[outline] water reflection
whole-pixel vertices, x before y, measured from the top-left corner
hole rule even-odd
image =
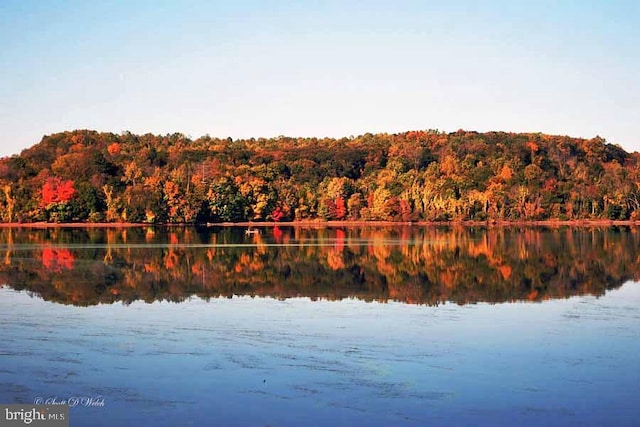
[[[620,227],[587,229],[575,228],[436,228],[410,227],[305,228],[280,226],[256,229],[260,232],[246,233],[245,228],[0,228],[0,282],[18,290],[27,290],[47,300],[66,304],[89,305],[103,303],[165,300],[179,302],[195,295],[206,299],[240,295],[265,296],[283,299],[302,296],[330,300],[354,298],[370,301],[398,301],[413,304],[435,305],[449,301],[463,304],[476,302],[537,301],[585,294],[598,295],[640,276],[637,265],[640,238],[636,229]]]

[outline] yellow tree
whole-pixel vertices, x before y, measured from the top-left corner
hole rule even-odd
[[[16,200],[12,196],[11,189],[11,185],[6,184],[3,187],[5,198],[5,208],[2,213],[3,221],[9,222],[9,223],[13,222],[14,211],[15,207]]]

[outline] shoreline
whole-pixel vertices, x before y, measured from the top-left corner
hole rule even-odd
[[[410,221],[406,222],[398,221],[342,221],[306,220],[283,222],[266,221],[262,222],[233,222],[190,224],[176,224],[172,223],[160,224],[107,222],[95,223],[84,222],[56,223],[39,222],[29,223],[0,223],[0,228],[130,228],[153,227],[272,227],[280,226],[285,227],[327,228],[336,227],[403,227],[407,226],[426,227],[501,227],[520,226],[543,227],[558,227],[562,226],[575,227],[640,226],[640,220],[563,220],[513,221],[500,220],[494,221],[449,221],[445,222],[427,221]]]

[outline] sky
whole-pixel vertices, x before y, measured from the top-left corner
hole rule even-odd
[[[462,0],[280,1],[46,0],[0,0],[0,156],[12,155],[40,141],[43,135],[74,129],[163,134],[179,132],[194,138],[204,135],[237,138],[287,136],[339,137],[382,132],[391,133],[422,129],[533,132],[591,138],[597,135],[630,151],[640,151],[640,2],[635,0]]]

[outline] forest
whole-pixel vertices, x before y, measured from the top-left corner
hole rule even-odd
[[[587,139],[536,133],[411,131],[397,134],[370,134],[341,138],[292,138],[224,139],[204,136],[194,140],[180,133],[162,136],[75,130],[44,136],[40,142],[16,155],[0,159],[0,221],[6,223],[105,223],[200,224],[230,222],[281,222],[310,220],[391,221],[516,221],[606,219],[611,220],[636,220],[640,214],[640,153],[631,153],[598,137]]]

